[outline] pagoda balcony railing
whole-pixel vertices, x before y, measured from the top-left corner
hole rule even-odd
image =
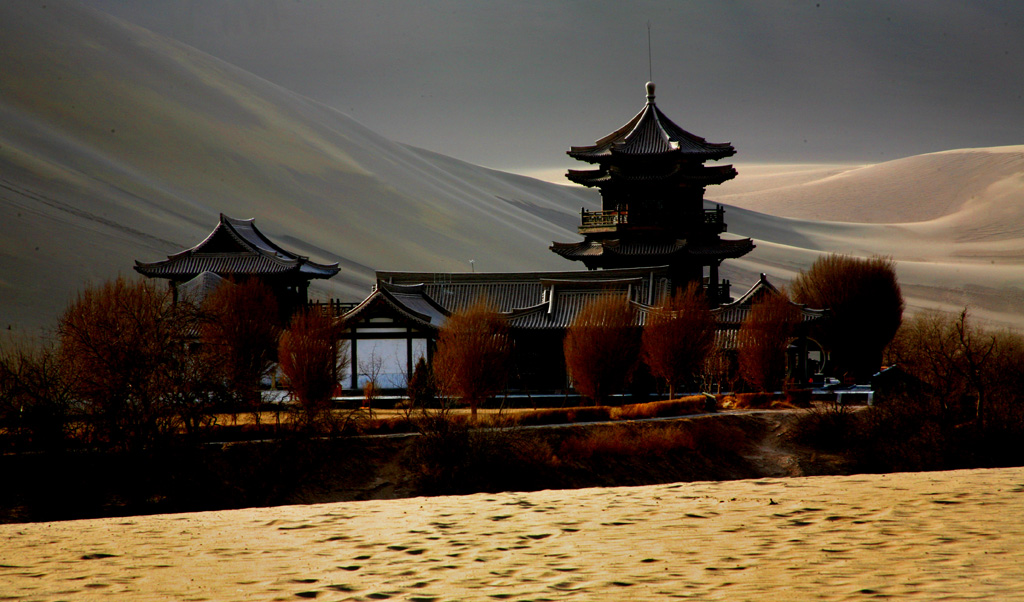
[[[704,223],[706,228],[714,230],[718,233],[726,232],[727,228],[724,217],[724,207],[719,205],[714,209],[707,209],[703,210]]]
[[[608,231],[617,229],[621,225],[627,225],[629,221],[628,209],[589,211],[581,208],[581,221],[580,232],[609,230]]]
[[[579,228],[579,233],[596,232],[611,232],[630,225],[629,210],[627,206],[622,206],[613,210],[588,211],[581,208],[581,224]],[[698,223],[702,223],[704,231],[711,230],[717,233],[725,232],[727,228],[724,217],[724,208],[720,205],[713,209],[704,209],[697,219]],[[645,220],[641,218],[634,220],[634,226],[640,226],[649,221],[664,227],[664,220]],[[684,221],[693,222],[684,217]],[[650,215],[646,217],[654,217]]]

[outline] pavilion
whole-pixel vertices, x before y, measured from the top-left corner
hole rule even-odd
[[[137,261],[134,270],[148,278],[166,278],[177,302],[180,288],[207,291],[217,280],[210,275],[229,280],[262,279],[274,292],[284,316],[308,303],[308,286],[310,280],[331,278],[339,271],[338,264],[321,264],[283,248],[266,237],[255,225],[255,219],[236,219],[220,214],[218,223],[207,237],[195,246],[168,256],[165,260],[149,263]]]

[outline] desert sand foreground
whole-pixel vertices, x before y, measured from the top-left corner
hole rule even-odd
[[[1024,600],[1024,468],[906,474],[779,479],[375,501],[1,526],[0,589],[4,600],[291,600],[295,599],[354,600],[587,600],[692,598],[714,600],[858,600],[887,597],[902,600]]]

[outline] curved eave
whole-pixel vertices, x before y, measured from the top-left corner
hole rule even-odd
[[[174,279],[189,279],[207,271],[226,277],[234,275],[241,276],[279,276],[293,274],[306,279],[324,279],[332,277],[339,271],[337,264],[331,265],[318,264],[301,260],[285,260],[259,253],[218,254],[188,253],[178,255],[160,262],[146,263],[136,260],[133,269],[144,276]]]
[[[753,240],[749,238],[744,239],[726,240],[718,240],[716,245],[702,245],[696,244],[687,248],[687,251],[691,256],[704,258],[727,259],[741,257],[752,251],[755,247]]]
[[[382,307],[399,321],[422,329],[435,330],[439,327],[433,324],[428,315],[412,310],[399,301],[395,296],[385,289],[379,287],[358,305],[354,308],[340,317],[338,323],[343,329],[362,319],[376,317]]]
[[[731,143],[712,143],[681,128],[659,110],[651,99],[641,111],[623,126],[589,146],[574,146],[566,153],[574,159],[594,163],[617,156],[630,157],[642,156],[647,158],[675,154],[702,161],[723,159],[736,153]]]

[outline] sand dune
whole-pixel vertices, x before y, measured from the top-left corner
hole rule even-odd
[[[758,269],[782,281],[790,279],[822,253],[836,252],[861,256],[884,255],[894,257],[909,309],[937,308],[954,312],[968,305],[975,316],[997,326],[1024,327],[1024,272],[1020,270],[1024,257],[1024,146],[947,151],[868,166],[753,166],[750,183],[734,187],[729,182],[715,199],[733,205],[728,214],[729,231],[755,237],[758,247],[753,254],[733,263],[725,272],[742,282]],[[745,177],[742,165],[737,183]],[[752,210],[770,210],[770,215]]]
[[[236,600],[303,599],[358,600],[470,600],[533,599],[599,600],[691,598],[705,600],[857,600],[881,598],[904,600],[1024,599],[1024,525],[1024,468],[934,473],[801,478],[442,497],[0,526],[0,593],[12,599]]]
[[[575,241],[579,208],[599,203],[594,191],[489,170],[383,138],[339,112],[292,93],[188,47],[82,7],[59,0],[42,5],[0,4],[0,201],[0,325],[34,332],[51,326],[69,298],[85,284],[129,272],[135,259],[152,261],[202,240],[221,212],[240,218],[254,217],[268,235],[320,261],[340,261],[342,273],[314,290],[314,294],[358,300],[367,294],[374,270],[462,271],[474,264],[478,271],[578,269],[547,250],[551,241]],[[1024,146],[948,151],[866,166],[821,165],[743,166],[737,179],[708,194],[726,206],[730,234],[753,237],[758,247],[744,259],[727,262],[723,271],[739,290],[753,283],[761,271],[784,283],[824,252],[894,256],[910,308],[971,306],[977,316],[996,324],[1024,328]]]
[[[37,327],[51,323],[70,295],[84,283],[131,271],[134,259],[154,260],[203,240],[222,212],[241,218],[254,217],[269,236],[305,242],[297,250],[323,260],[341,260],[342,273],[327,284],[327,294],[355,299],[367,295],[374,269],[469,270],[471,258],[479,270],[557,269],[565,263],[546,249],[552,240],[572,238],[580,206],[596,202],[589,192],[472,166],[384,139],[339,112],[287,91],[187,47],[81,7],[58,1],[42,5],[0,4],[0,121],[0,224],[0,322]]]

